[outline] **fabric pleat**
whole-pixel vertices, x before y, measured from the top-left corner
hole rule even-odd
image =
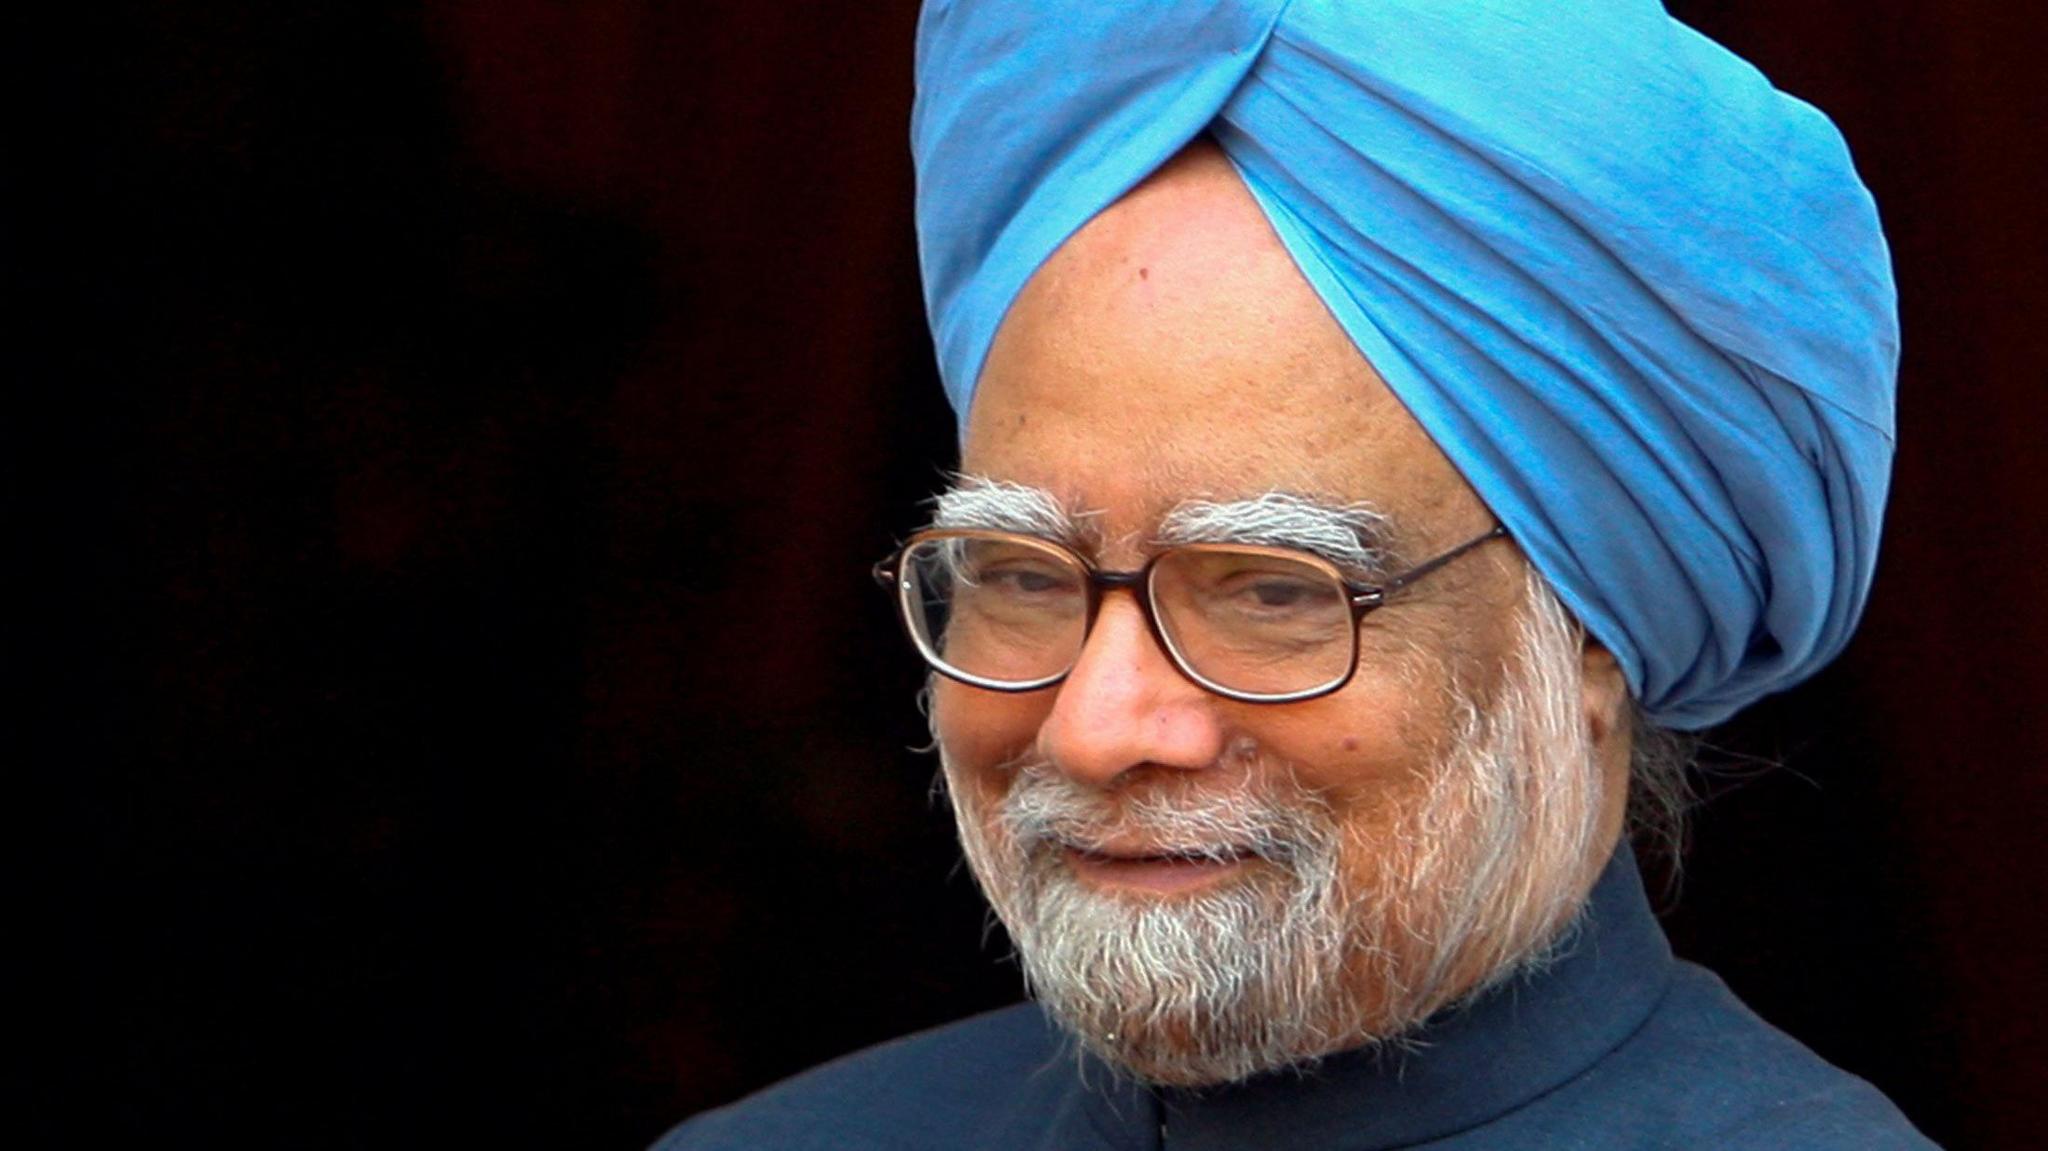
[[[920,21],[913,137],[921,263],[943,381],[964,425],[982,364],[1005,313],[1033,272],[1072,233],[1204,132],[1220,143],[1308,280],[1369,362],[1501,520],[1592,635],[1611,650],[1654,721],[1698,729],[1811,674],[1846,644],[1869,591],[1892,455],[1898,342],[1895,288],[1874,204],[1832,123],[1740,59],[1640,0],[1447,2],[1436,0],[1063,3],[931,3]]]

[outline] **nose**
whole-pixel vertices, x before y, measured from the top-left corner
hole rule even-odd
[[[1181,674],[1154,637],[1133,592],[1117,589],[1106,594],[1079,660],[1059,687],[1051,710],[1039,731],[1039,751],[1053,766],[1078,784],[1108,788],[1129,771],[1150,766],[1195,771],[1219,761],[1226,741],[1217,699]]]

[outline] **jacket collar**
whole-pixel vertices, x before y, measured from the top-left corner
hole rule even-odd
[[[1645,897],[1631,851],[1617,849],[1590,894],[1580,921],[1554,961],[1433,1018],[1402,1048],[1338,1053],[1307,1072],[1281,1071],[1217,1089],[1156,1091],[1143,1100],[1133,1088],[1085,1092],[1092,1122],[1099,1132],[1125,1131],[1124,1145],[1155,1146],[1161,1129],[1172,1151],[1218,1151],[1265,1146],[1312,1146],[1338,1151],[1380,1151],[1440,1138],[1496,1119],[1577,1076],[1634,1033],[1649,1016],[1671,981],[1675,961]]]

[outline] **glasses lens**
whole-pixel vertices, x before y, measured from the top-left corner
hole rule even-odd
[[[903,557],[901,595],[905,616],[924,656],[942,670],[997,684],[1024,685],[1057,678],[1071,668],[1085,638],[1088,589],[1086,574],[1076,560],[1053,547],[1027,538],[993,534],[962,534],[921,541],[908,548]]]
[[[1223,688],[1254,695],[1286,695],[1326,687],[1344,678],[1355,655],[1352,616],[1347,590],[1335,571],[1312,562],[1263,550],[1198,547],[1167,553],[1152,571],[1151,596],[1163,633],[1185,664],[1201,677]]]

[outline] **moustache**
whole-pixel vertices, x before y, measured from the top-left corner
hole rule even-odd
[[[1306,858],[1325,856],[1334,848],[1338,832],[1325,802],[1293,781],[1258,783],[1249,775],[1237,774],[1238,783],[1222,786],[1185,783],[1112,793],[1078,785],[1041,760],[1020,764],[1011,787],[999,804],[997,816],[1012,843],[1028,855],[1063,850],[1095,855],[1134,855],[1218,862],[1254,857],[1291,868]]]

